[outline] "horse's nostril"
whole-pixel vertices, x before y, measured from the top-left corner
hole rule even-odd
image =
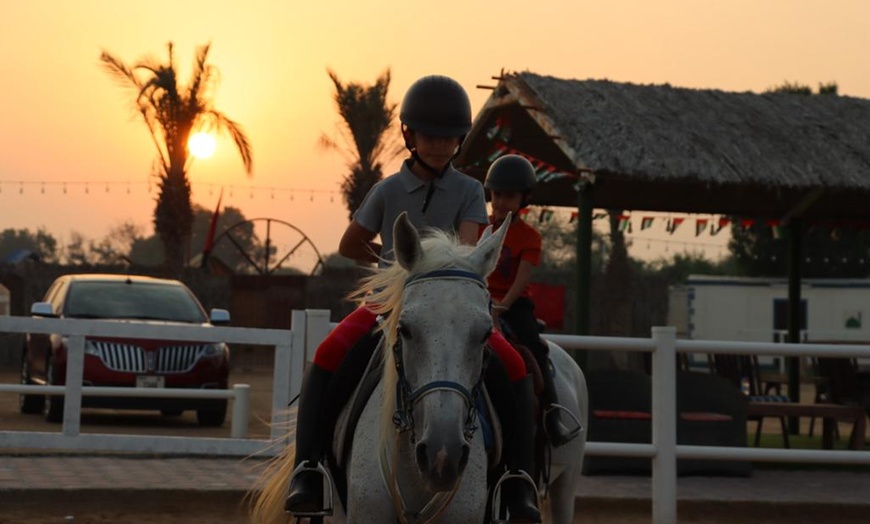
[[[428,463],[428,459],[427,446],[425,442],[419,442],[416,447],[416,458],[418,466],[421,471],[428,471],[429,468]]]
[[[464,471],[469,459],[470,453],[470,445],[464,444],[462,447],[461,455],[459,465],[459,472]]]

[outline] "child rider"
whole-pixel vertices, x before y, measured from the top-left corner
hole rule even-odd
[[[511,212],[512,217],[498,264],[488,279],[488,286],[493,300],[492,315],[496,330],[501,328],[500,320],[504,322],[518,342],[528,348],[532,352],[541,371],[543,382],[544,428],[553,447],[563,445],[578,435],[581,429],[578,425],[570,429],[563,424],[560,414],[563,408],[559,404],[548,357],[549,347],[540,337],[534,312],[535,306],[530,296],[529,285],[532,269],[540,263],[542,241],[540,233],[532,226],[519,218],[519,211],[528,205],[529,196],[536,184],[536,174],[533,165],[522,156],[510,154],[498,158],[489,168],[484,186],[490,191],[492,212],[491,221],[494,227],[498,227]],[[481,233],[486,226],[480,226]]]
[[[479,226],[487,222],[484,192],[480,183],[453,168],[451,164],[471,126],[471,110],[469,98],[459,83],[449,77],[433,75],[421,78],[411,85],[402,102],[400,117],[405,145],[411,154],[399,171],[374,185],[358,209],[340,241],[339,254],[356,260],[382,264],[393,259],[392,225],[403,210],[417,229],[434,228],[454,232],[464,244],[476,244]],[[372,332],[376,322],[376,316],[365,307],[359,307],[339,324],[319,346],[303,381],[297,419],[295,468],[284,509],[298,516],[323,514],[323,479],[316,467],[326,451],[322,443],[332,440],[324,437],[333,415],[324,413],[323,404],[333,374],[350,367],[359,368],[360,375],[365,364],[339,367],[346,357],[356,360],[358,354],[371,355],[378,340]],[[505,406],[498,414],[506,419],[505,430],[514,437],[505,439],[510,449],[505,453],[508,470],[534,473],[534,399],[531,379],[520,354],[495,330],[489,342],[497,358],[491,361],[485,380],[494,400]],[[534,523],[541,521],[536,488],[522,479],[507,479],[504,484],[503,500],[508,500],[509,522]],[[335,381],[356,384],[360,376]],[[374,242],[375,236],[380,236],[381,245]],[[491,369],[502,369],[501,376]]]

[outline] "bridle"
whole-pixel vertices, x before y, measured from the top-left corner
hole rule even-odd
[[[411,431],[411,443],[416,442],[413,412],[415,405],[427,395],[436,391],[445,391],[460,394],[466,405],[467,411],[464,427],[464,437],[470,441],[477,428],[477,402],[480,396],[483,383],[484,374],[491,351],[487,346],[484,350],[484,359],[480,374],[470,390],[458,382],[446,380],[436,380],[413,389],[406,378],[401,339],[398,335],[392,349],[397,374],[396,397],[396,411],[393,416],[393,422],[399,433]],[[428,280],[443,279],[464,280],[474,282],[486,290],[486,282],[477,274],[470,271],[455,269],[443,269],[414,275],[406,281],[405,288]]]
[[[491,349],[487,346],[482,349],[484,355],[479,377],[470,390],[458,382],[446,380],[436,380],[413,389],[406,378],[401,338],[397,336],[392,348],[397,373],[396,396],[396,410],[392,419],[397,431],[395,437],[410,431],[410,440],[413,445],[416,440],[413,412],[414,406],[427,395],[436,391],[446,391],[460,395],[467,407],[463,433],[466,440],[471,440],[477,428],[477,402],[480,397],[486,368],[491,354]],[[401,491],[395,471],[392,465],[396,463],[398,446],[394,443],[394,456],[391,462],[385,447],[381,447],[380,460],[382,477],[390,493],[399,521],[408,524],[429,523],[438,519],[447,507],[458,490],[459,481],[448,491],[434,493],[420,511],[412,511],[408,509]],[[423,282],[436,279],[449,279],[471,281],[486,290],[486,283],[480,275],[470,271],[455,269],[444,269],[422,273],[409,277],[405,283],[405,288]]]

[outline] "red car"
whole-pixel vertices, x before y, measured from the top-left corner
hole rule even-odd
[[[31,314],[37,317],[122,320],[136,320],[160,324],[173,323],[207,326],[229,324],[229,312],[222,309],[212,309],[209,316],[193,293],[180,281],[132,275],[71,274],[60,277],[51,285],[42,302],[33,303]],[[198,342],[146,339],[88,337],[85,342],[83,381],[84,386],[195,388],[227,389],[229,374],[229,351],[226,343],[209,340]],[[62,334],[32,334],[27,335],[21,364],[21,383],[26,384],[65,385],[67,359],[67,337]],[[167,416],[179,416],[186,410],[196,410],[198,422],[204,426],[220,426],[226,419],[227,399],[171,399],[139,397],[121,398],[82,396],[82,406],[121,409],[155,409]],[[61,422],[63,417],[63,396],[20,395],[21,413],[42,413],[49,422]]]

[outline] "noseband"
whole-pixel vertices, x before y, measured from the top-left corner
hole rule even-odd
[[[477,401],[480,395],[484,374],[491,351],[488,348],[484,349],[484,358],[479,377],[470,390],[458,382],[446,380],[436,380],[413,389],[406,379],[401,337],[397,336],[392,349],[397,373],[396,400],[396,411],[393,416],[393,422],[399,432],[411,431],[411,442],[417,441],[414,430],[413,408],[426,395],[436,391],[445,391],[455,393],[461,396],[468,410],[464,424],[464,437],[470,440],[477,428]],[[477,274],[469,271],[456,269],[445,269],[423,273],[409,277],[405,284],[405,288],[428,280],[443,279],[471,281],[486,290],[486,282]]]

